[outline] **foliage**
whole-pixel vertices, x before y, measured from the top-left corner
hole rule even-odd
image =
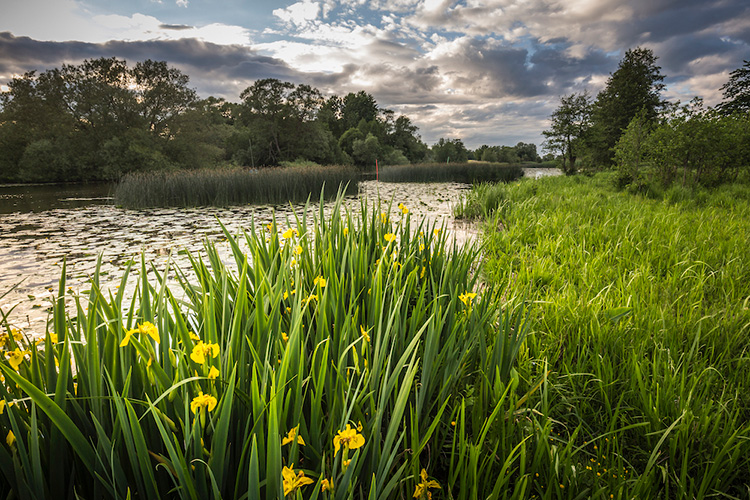
[[[590,99],[587,92],[560,97],[560,107],[551,115],[551,128],[542,132],[546,139],[542,149],[560,155],[562,171],[568,175],[576,172],[576,161],[583,147],[587,132],[591,125],[591,115],[592,109]]]
[[[729,81],[721,87],[723,95],[724,101],[718,105],[718,109],[725,114],[740,113],[746,114],[750,112],[750,61],[745,60],[743,66],[731,72]]]
[[[474,162],[452,163],[430,163],[426,164],[392,165],[386,166],[380,169],[379,178],[381,182],[457,182],[469,184],[483,182],[510,182],[521,178],[524,174],[522,166],[514,165],[483,163]]]
[[[459,163],[469,161],[468,152],[461,139],[448,139],[440,138],[436,144],[432,148],[432,154],[433,160],[440,163],[455,162]]]
[[[523,316],[515,303],[504,303],[493,286],[478,287],[477,247],[458,248],[440,226],[411,223],[410,215],[389,216],[389,207],[362,207],[359,217],[342,212],[339,198],[329,223],[324,221],[323,204],[312,222],[306,211],[293,221],[250,229],[237,237],[225,232],[232,265],[226,264],[215,244],[206,243],[205,255],[189,255],[191,268],[156,272],[144,262],[126,267],[116,292],[100,289],[98,269],[87,292],[67,294],[64,268],[50,326],[38,343],[4,324],[2,372],[0,430],[0,495],[4,498],[282,498],[288,494],[314,498],[404,498],[429,488],[458,499],[486,497],[505,490],[520,498],[535,484],[558,482],[546,458],[552,451],[550,421],[523,406],[544,385],[543,368],[537,369],[530,387],[514,371],[515,360],[525,340]],[[125,299],[127,289],[135,290],[132,300]]]
[[[663,106],[659,93],[666,87],[661,82],[665,79],[656,63],[657,58],[652,50],[639,47],[635,49],[627,50],[617,69],[608,79],[605,89],[598,94],[592,109],[592,130],[588,141],[592,161],[597,165],[610,165],[613,160],[613,148],[628,125],[638,112],[644,109],[646,121],[652,122],[656,120],[659,109]]]
[[[290,202],[305,202],[312,194],[320,192],[326,200],[336,196],[339,190],[345,190],[347,194],[357,194],[358,173],[350,167],[324,167],[298,162],[293,166],[282,168],[246,169],[236,168],[184,171],[142,173],[126,175],[116,186],[114,197],[116,204],[127,208],[221,206],[253,203],[258,204],[282,204]]]

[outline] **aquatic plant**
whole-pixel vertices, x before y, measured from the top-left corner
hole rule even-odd
[[[439,163],[384,166],[379,170],[379,180],[385,182],[458,182],[470,184],[481,182],[508,182],[516,180],[523,176],[523,167],[519,165],[513,165],[483,162],[468,162],[464,163]]]

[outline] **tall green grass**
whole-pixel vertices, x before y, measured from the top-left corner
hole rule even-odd
[[[525,496],[533,484],[559,482],[549,457],[570,454],[569,447],[552,444],[553,420],[529,406],[530,398],[546,389],[545,366],[536,366],[527,385],[513,367],[525,340],[523,304],[501,297],[498,289],[478,283],[478,247],[457,247],[441,227],[411,221],[409,214],[390,220],[385,209],[363,205],[358,216],[342,212],[340,200],[329,223],[322,214],[251,228],[237,236],[225,233],[233,255],[233,266],[223,263],[215,246],[207,241],[203,255],[190,255],[191,268],[159,271],[145,262],[127,267],[116,290],[102,290],[97,271],[84,294],[67,296],[64,268],[51,324],[38,344],[10,329],[4,317],[0,428],[0,498],[337,498],[411,498],[420,483],[438,496],[462,498]],[[129,302],[124,291],[132,281],[137,293]]]
[[[115,189],[115,204],[127,208],[220,206],[255,203],[260,204],[280,204],[290,202],[303,202],[323,191],[326,199],[333,199],[341,187],[347,186],[347,194],[357,194],[358,172],[350,167],[324,167],[307,165],[282,168],[267,168],[255,170],[241,168],[190,170],[129,174],[122,179]]]
[[[379,179],[384,182],[457,182],[471,184],[481,182],[510,182],[523,177],[523,169],[521,165],[515,165],[475,162],[477,163],[466,162],[468,163],[443,163],[415,164],[386,166],[380,169]]]
[[[523,290],[535,304],[530,310],[530,336],[517,369],[521,379],[532,380],[540,363],[549,367],[546,417],[553,421],[562,444],[574,443],[575,452],[557,462],[557,467],[576,476],[579,488],[586,484],[593,498],[747,498],[750,494],[750,380],[748,349],[750,345],[750,187],[734,186],[689,195],[675,192],[660,201],[613,190],[610,176],[582,177],[554,177],[494,187],[478,187],[467,204],[491,213],[485,228],[488,280],[514,294]]]

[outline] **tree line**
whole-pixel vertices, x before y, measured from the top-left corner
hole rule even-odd
[[[551,127],[543,132],[546,139],[542,148],[557,157],[561,170],[569,174],[582,170],[617,168],[619,185],[640,189],[655,181],[665,186],[677,181],[685,185],[695,184],[707,186],[735,180],[750,164],[750,61],[744,61],[744,66],[730,73],[730,79],[721,89],[724,101],[715,107],[706,107],[698,97],[686,105],[661,100],[664,76],[656,64],[657,58],[651,49],[639,48],[627,50],[616,71],[611,74],[603,90],[594,99],[587,91],[561,96],[559,106],[550,117]]]
[[[252,167],[272,166],[299,160],[324,164],[342,164],[373,168],[376,160],[388,165],[433,161],[465,161],[471,158],[510,161],[534,159],[537,146],[520,143],[516,148],[484,146],[478,155],[466,149],[460,139],[441,139],[431,148],[424,143],[410,118],[379,106],[373,96],[363,91],[326,97],[316,88],[269,78],[257,80],[240,94],[238,103],[214,97],[200,99],[190,85],[188,76],[164,62],[147,60],[131,66],[115,57],[87,60],[79,65],[68,65],[38,73],[33,71],[10,80],[7,92],[0,93],[0,182],[48,182],[116,180],[128,172],[207,168],[228,164]]]

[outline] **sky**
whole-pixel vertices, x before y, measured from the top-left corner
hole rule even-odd
[[[131,64],[148,59],[163,60],[185,72],[201,97],[215,96],[238,102],[240,93],[257,79],[272,78],[315,86],[326,95],[365,91],[373,95],[380,106],[410,117],[426,143],[432,146],[439,138],[460,139],[471,149],[484,145],[514,145],[520,141],[542,145],[544,129],[561,96],[586,90],[595,97],[628,49],[640,46],[653,50],[667,86],[663,98],[684,103],[697,96],[712,106],[721,101],[720,87],[728,81],[729,73],[750,59],[750,2],[744,0],[313,0],[291,1],[243,0],[0,0],[0,91],[10,79],[31,70],[40,71],[99,57],[117,57]]]

